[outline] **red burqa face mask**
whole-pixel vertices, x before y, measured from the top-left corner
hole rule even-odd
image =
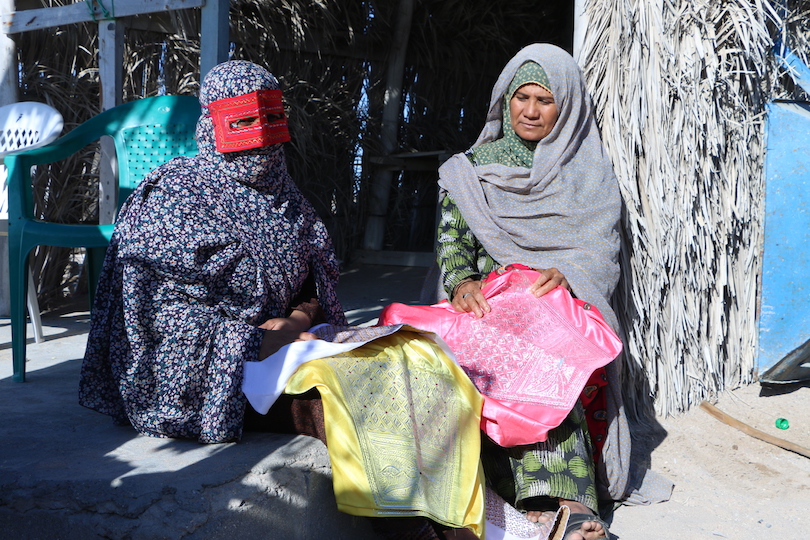
[[[290,135],[282,101],[282,92],[278,90],[260,90],[249,94],[213,101],[208,105],[213,123],[216,149],[218,152],[225,153],[257,148],[290,141]]]

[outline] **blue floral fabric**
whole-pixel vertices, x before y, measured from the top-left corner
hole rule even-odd
[[[210,443],[240,438],[246,401],[241,391],[244,361],[256,361],[263,332],[257,327],[268,319],[287,316],[306,283],[314,281],[318,300],[328,323],[346,324],[334,287],[340,271],[325,226],[288,175],[282,145],[226,154],[215,152],[212,125],[206,106],[212,101],[279,86],[272,75],[255,64],[239,61],[222,63],[211,71],[203,83],[199,97],[204,110],[196,131],[200,154],[193,158],[176,158],[148,175],[122,208],[100,278],[80,381],[80,404],[111,416],[119,423],[129,422],[141,433],[162,437],[187,437]]]

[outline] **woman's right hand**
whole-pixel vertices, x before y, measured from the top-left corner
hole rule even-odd
[[[564,275],[557,268],[550,268],[546,269],[539,269],[536,271],[540,274],[536,281],[530,286],[529,290],[534,296],[539,298],[552,290],[558,286],[562,286],[571,292],[570,286]]]
[[[485,313],[489,313],[491,309],[482,292],[482,282],[479,280],[468,280],[462,282],[457,288],[451,304],[458,312],[473,312],[477,318],[483,317]]]
[[[276,352],[284,346],[295,341],[305,341],[318,339],[316,335],[310,332],[302,331],[306,326],[292,316],[287,318],[278,318],[270,319],[258,327],[265,331],[264,333],[259,353],[259,361],[266,358]]]

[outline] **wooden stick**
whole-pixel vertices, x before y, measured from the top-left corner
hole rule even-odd
[[[802,456],[810,458],[810,450],[798,445],[782,439],[773,436],[756,429],[726,414],[707,401],[703,401],[699,406],[713,416],[726,424],[739,430],[746,434],[789,451],[802,455]]]

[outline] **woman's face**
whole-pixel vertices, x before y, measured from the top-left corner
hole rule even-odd
[[[553,95],[548,90],[536,84],[527,84],[520,87],[510,100],[510,118],[513,129],[518,136],[527,141],[539,141],[547,136],[553,128],[558,118],[558,110]]]

